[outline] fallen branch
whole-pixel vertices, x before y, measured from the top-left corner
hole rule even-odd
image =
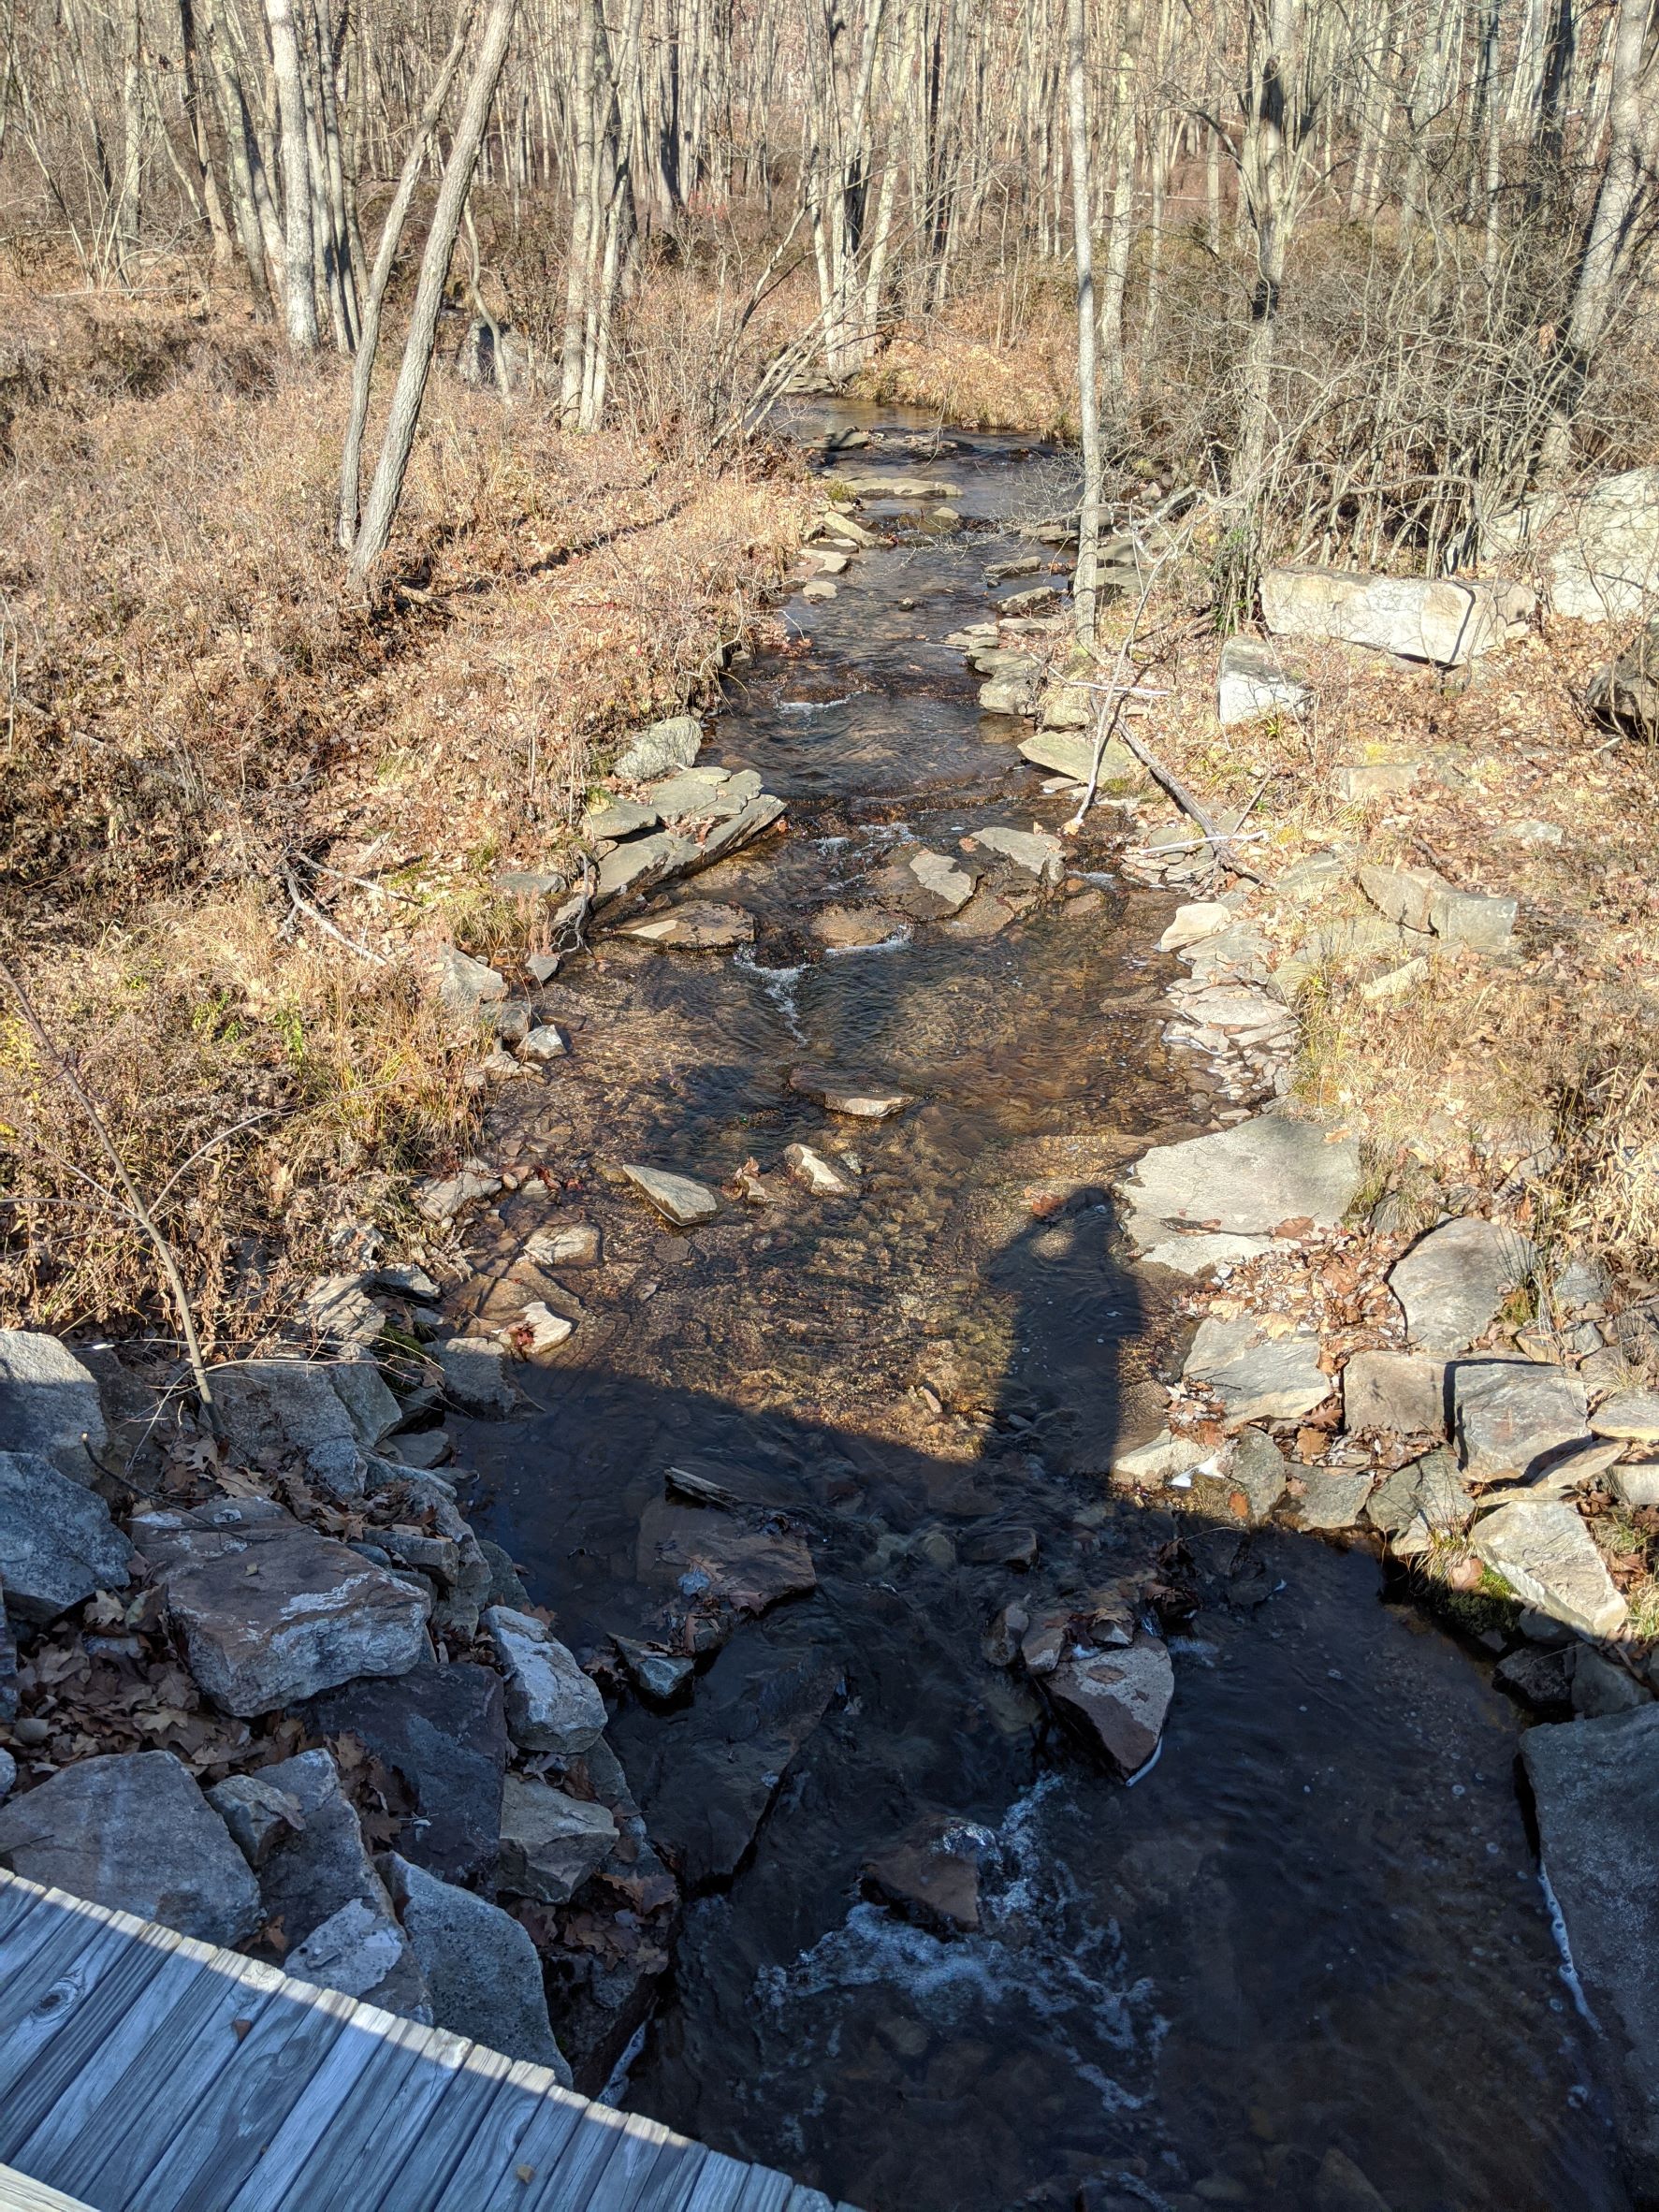
[[[7,963],[0,959],[0,976],[16,999],[23,1020],[49,1071],[75,1101],[90,1124],[111,1164],[125,1199],[127,1212],[152,1244],[176,1311],[198,1397],[211,1420],[212,1394],[189,1300],[172,1249],[141,1198],[99,1111],[70,1065],[53,1046],[21,980]]]

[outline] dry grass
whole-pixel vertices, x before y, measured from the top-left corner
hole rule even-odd
[[[373,609],[342,596],[329,527],[345,386],[338,364],[298,368],[237,314],[163,302],[93,314],[18,300],[0,386],[11,409],[0,489],[0,674],[6,678],[0,926],[53,1039],[75,1055],[143,1191],[171,1190],[163,1209],[210,1337],[245,1344],[281,1304],[286,1277],[315,1271],[354,1224],[397,1224],[408,1171],[464,1150],[474,1097],[464,1079],[473,1041],[446,1030],[423,985],[431,949],[446,940],[490,956],[522,951],[533,919],[493,883],[501,866],[556,866],[608,744],[631,724],[711,694],[728,645],[762,621],[763,592],[792,551],[809,502],[766,461],[721,470],[662,444],[562,437],[533,400],[513,406],[436,376],[393,553],[394,587]],[[10,1017],[0,1030],[0,1171],[13,1209],[0,1253],[0,1314],[63,1326],[157,1312],[143,1244],[108,1204],[86,1131]]]
[[[1077,410],[1075,315],[1057,279],[1042,284],[1004,283],[954,305],[926,324],[902,327],[855,386],[862,394],[878,401],[934,410],[945,423],[974,429],[1016,429],[1054,438],[1075,436]]]

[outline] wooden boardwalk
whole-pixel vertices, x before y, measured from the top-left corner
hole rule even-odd
[[[99,2212],[833,2212],[827,2199],[774,2171],[725,2157],[645,2118],[590,2103],[560,2088],[547,2071],[286,1976],[276,1969],[0,1871],[0,2212],[67,2204]]]

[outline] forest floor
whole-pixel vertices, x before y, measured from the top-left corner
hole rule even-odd
[[[242,308],[183,290],[130,300],[14,294],[0,364],[0,643],[5,721],[0,830],[5,948],[55,1047],[73,1056],[142,1192],[168,1192],[162,1213],[211,1344],[245,1346],[349,1225],[396,1219],[414,1170],[461,1156],[477,1112],[474,1041],[454,1035],[429,987],[432,957],[447,943],[480,956],[535,940],[539,907],[500,888],[502,871],[568,866],[574,821],[620,733],[710,698],[731,648],[765,625],[766,592],[796,546],[810,502],[793,466],[771,452],[716,468],[673,439],[562,436],[537,398],[504,406],[442,368],[432,383],[385,587],[372,607],[353,602],[331,535],[349,370],[334,358],[301,366]],[[65,1330],[155,1314],[153,1264],[132,1224],[108,1205],[86,1118],[47,1067],[10,996],[0,1014],[0,1129],[13,1205],[0,1248],[0,1319]]]

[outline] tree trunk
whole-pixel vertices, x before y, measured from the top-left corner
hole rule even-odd
[[[1126,408],[1127,384],[1124,312],[1133,240],[1136,136],[1135,90],[1144,16],[1144,0],[1124,0],[1114,73],[1110,145],[1115,169],[1099,321],[1106,399],[1114,416],[1121,418]]]
[[[1097,560],[1100,520],[1101,470],[1096,320],[1093,286],[1084,0],[1067,0],[1067,88],[1076,280],[1080,441],[1082,449],[1083,479],[1078,553],[1073,588],[1076,635],[1080,646],[1093,648],[1097,609]]]
[[[460,64],[475,15],[476,0],[462,0],[452,40],[429,99],[416,123],[380,238],[363,307],[362,327],[354,365],[352,399],[342,458],[336,542],[348,553],[355,545],[359,518],[361,450],[377,351],[384,302],[408,215],[431,141]]]
[[[430,367],[443,293],[467,196],[512,33],[517,0],[491,0],[474,69],[444,175],[421,264],[413,314],[382,446],[351,562],[351,575],[359,585],[385,551],[401,495]]]
[[[265,0],[279,117],[284,211],[283,288],[285,327],[290,344],[301,351],[315,351],[319,342],[316,293],[316,267],[307,104],[291,0]]]

